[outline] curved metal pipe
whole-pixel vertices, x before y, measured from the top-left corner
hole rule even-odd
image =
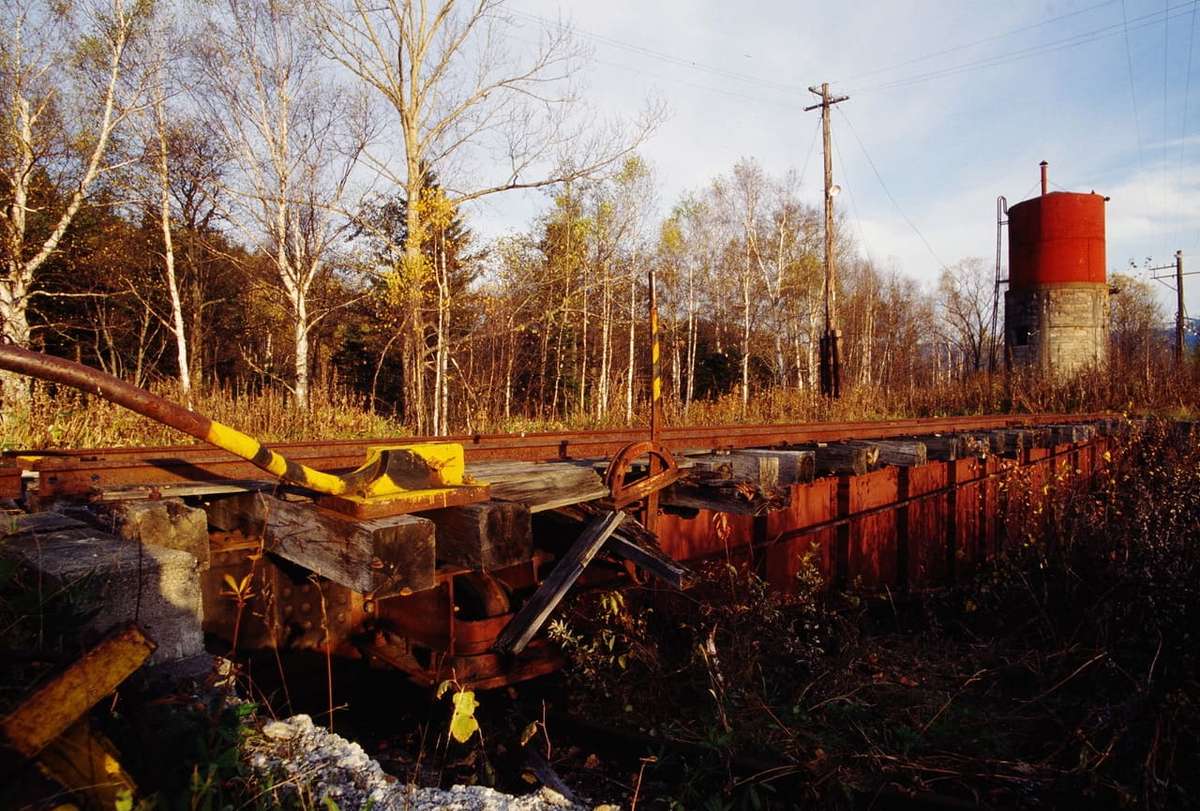
[[[322,472],[290,461],[263,445],[252,437],[109,374],[75,362],[23,349],[8,343],[0,343],[0,369],[78,389],[86,393],[99,396],[125,408],[227,451],[282,479],[318,492],[333,495],[346,494],[370,479],[378,468],[378,462],[370,463],[344,477]]]

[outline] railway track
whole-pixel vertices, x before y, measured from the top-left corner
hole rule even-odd
[[[256,466],[228,452],[197,444],[188,445],[36,451],[10,450],[3,455],[19,467],[37,474],[42,496],[77,496],[126,486],[258,481],[270,481],[270,476]],[[956,433],[1052,424],[1084,423],[1112,417],[1105,413],[1077,414],[1044,413],[1040,414],[896,419],[882,421],[663,427],[659,442],[671,451],[722,450]],[[467,462],[580,460],[609,458],[628,444],[646,438],[644,429],[609,429],[580,432],[549,432],[518,434],[469,434],[440,437],[413,437],[280,443],[270,446],[291,460],[322,471],[346,471],[358,466],[370,446],[404,443],[451,442],[463,445]]]

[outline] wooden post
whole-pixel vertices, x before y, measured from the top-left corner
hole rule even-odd
[[[822,394],[833,399],[840,397],[841,372],[840,367],[840,332],[836,328],[836,284],[833,227],[834,223],[833,198],[838,191],[832,181],[831,137],[829,115],[832,106],[848,99],[845,95],[831,98],[828,83],[821,83],[820,88],[810,87],[809,91],[820,97],[820,102],[805,108],[805,112],[820,108],[822,119],[824,174],[824,332],[820,339],[820,384]]]

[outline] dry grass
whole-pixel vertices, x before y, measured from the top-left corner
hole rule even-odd
[[[1112,411],[1190,418],[1200,411],[1200,383],[1193,369],[1183,374],[1167,365],[1125,370],[1091,371],[1057,384],[1026,374],[982,374],[966,379],[937,384],[914,380],[900,387],[849,385],[840,401],[829,402],[815,391],[779,388],[754,392],[745,410],[737,391],[713,400],[693,402],[687,409],[668,397],[665,407],[666,424],[679,425],[877,420],[894,418],[1008,413]],[[403,436],[415,433],[400,420],[370,411],[363,397],[341,388],[314,389],[310,409],[297,409],[292,398],[278,389],[246,390],[223,388],[200,393],[195,402],[197,411],[269,442]],[[177,432],[94,397],[38,385],[29,410],[7,416],[0,427],[0,445],[6,448],[102,447],[179,444],[188,440]],[[621,406],[605,416],[546,417],[476,413],[468,424],[452,425],[453,432],[511,433],[627,427]],[[638,402],[632,425],[646,425],[648,403]],[[155,392],[177,400],[177,391],[169,384],[156,385]]]
[[[290,397],[275,389],[253,392],[239,392],[223,387],[196,396],[194,409],[224,424],[233,426],[267,442],[295,441],[299,440],[402,436],[411,433],[399,422],[368,411],[361,398],[341,390],[314,391],[310,409],[297,409]],[[83,448],[181,444],[190,440],[179,432],[98,398],[70,390],[37,386],[29,408],[6,417],[0,430],[0,444],[5,448],[43,449],[60,447]],[[167,384],[153,387],[157,394],[179,401],[177,390]]]

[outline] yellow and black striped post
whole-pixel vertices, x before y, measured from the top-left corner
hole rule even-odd
[[[654,268],[650,267],[648,276],[649,290],[648,294],[651,350],[651,406],[649,418],[650,424],[650,438],[653,443],[658,444],[662,417],[662,386],[660,366],[660,347],[656,289]],[[651,533],[656,532],[657,516],[659,505],[659,493],[655,491],[647,497],[644,524]],[[659,459],[650,453],[648,475],[652,477],[662,471]]]

